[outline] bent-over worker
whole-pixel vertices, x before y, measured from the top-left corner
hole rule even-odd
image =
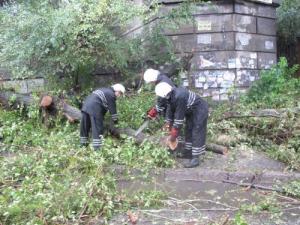
[[[118,124],[118,118],[116,104],[116,98],[119,97],[125,93],[125,87],[121,84],[115,84],[110,87],[97,89],[90,94],[85,100],[81,110],[82,112],[82,116],[80,126],[80,142],[81,146],[88,146],[88,140],[90,129],[92,130],[92,145],[95,150],[99,150],[102,144],[103,140],[104,124],[103,126],[104,117],[107,111],[109,111],[111,115],[111,118],[114,124]]]

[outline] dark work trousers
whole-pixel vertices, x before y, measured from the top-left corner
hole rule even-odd
[[[88,144],[88,140],[90,129],[92,129],[92,140],[93,138],[92,145],[95,150],[96,150],[100,149],[103,139],[103,118],[104,118],[103,114],[99,114],[99,116],[98,117],[94,117],[94,116],[82,111],[82,117],[80,125],[80,141],[81,145],[83,145],[87,146]]]
[[[201,107],[201,105],[197,105],[199,106],[193,106],[193,107],[190,112],[186,114],[185,135],[185,150],[187,151],[191,151],[192,149],[192,154],[193,156],[197,156],[201,155],[205,153],[206,145],[205,146],[206,138],[207,121],[208,117],[208,111],[206,107]]]

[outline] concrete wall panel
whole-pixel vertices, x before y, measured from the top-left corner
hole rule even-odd
[[[236,80],[235,85],[238,87],[249,87],[253,81],[257,80],[259,77],[259,70],[237,70]]]
[[[170,23],[166,29],[165,29],[164,33],[167,35],[171,35],[186,34],[193,34],[194,32],[194,24],[191,22],[187,22],[189,23],[183,23],[177,26],[177,25],[175,26],[171,24]]]
[[[23,94],[28,93],[28,89],[26,80],[19,80],[13,81],[15,80],[10,80],[8,81],[4,81],[2,82],[0,87],[6,89],[13,89],[15,92]]]
[[[39,78],[37,79],[33,79],[27,80],[27,84],[28,92],[38,92],[43,91],[45,84],[45,80],[43,78]]]
[[[212,88],[219,88],[224,89],[228,88],[232,86],[235,80],[236,76],[235,74],[235,70],[203,70],[201,71],[194,71],[193,74],[195,87],[204,89],[204,90]]]
[[[273,19],[261,18],[257,18],[257,33],[259,34],[274,35],[275,37],[276,33],[276,21]]]
[[[277,55],[274,53],[258,53],[258,69],[270,69],[272,65],[276,64],[277,62]]]
[[[241,69],[239,68],[250,69],[257,69],[257,53],[255,52],[236,52],[236,68]]]
[[[195,54],[192,60],[191,61],[191,69],[194,70],[216,69],[222,69],[235,68],[235,52],[233,51],[217,51],[213,52],[204,52]],[[234,61],[234,63],[231,62]]]
[[[215,14],[229,13],[233,13],[233,2],[230,3],[229,1],[219,1],[215,3],[217,4],[201,3],[199,3],[194,6],[194,10],[193,14],[195,15],[199,14],[203,15],[204,14],[210,14],[217,13]]]
[[[196,33],[201,33],[216,32],[220,32],[233,31],[233,19],[234,15],[232,14],[224,15],[208,15],[196,16],[195,19],[196,23],[195,30]]]
[[[239,15],[235,15],[234,28],[235,31],[242,32],[252,33],[256,33],[257,28],[256,27],[256,17],[251,16]]]
[[[274,7],[270,5],[257,4],[252,2],[238,1],[237,1],[234,6],[234,9],[236,13],[250,15],[262,17],[275,18],[276,18],[276,12],[275,7]]]
[[[196,45],[195,50],[199,51],[220,50],[234,50],[234,43],[235,45],[234,33],[232,32],[227,32],[225,33],[214,33],[202,34],[198,34],[196,35],[197,41]]]
[[[192,34],[190,35],[186,35],[170,36],[170,38],[173,44],[174,44],[175,50],[176,53],[185,52],[191,52],[195,47],[197,42],[196,35]]]
[[[276,37],[261,35],[242,33],[236,33],[236,50],[254,51],[263,52],[276,52]]]

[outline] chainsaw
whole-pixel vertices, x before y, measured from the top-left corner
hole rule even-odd
[[[136,131],[134,135],[135,137],[139,135],[146,127],[147,129],[150,119],[149,118],[145,118],[143,123]]]

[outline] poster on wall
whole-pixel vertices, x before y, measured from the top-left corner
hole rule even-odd
[[[210,31],[212,29],[212,25],[211,21],[198,21],[197,23],[197,27],[198,31]]]

